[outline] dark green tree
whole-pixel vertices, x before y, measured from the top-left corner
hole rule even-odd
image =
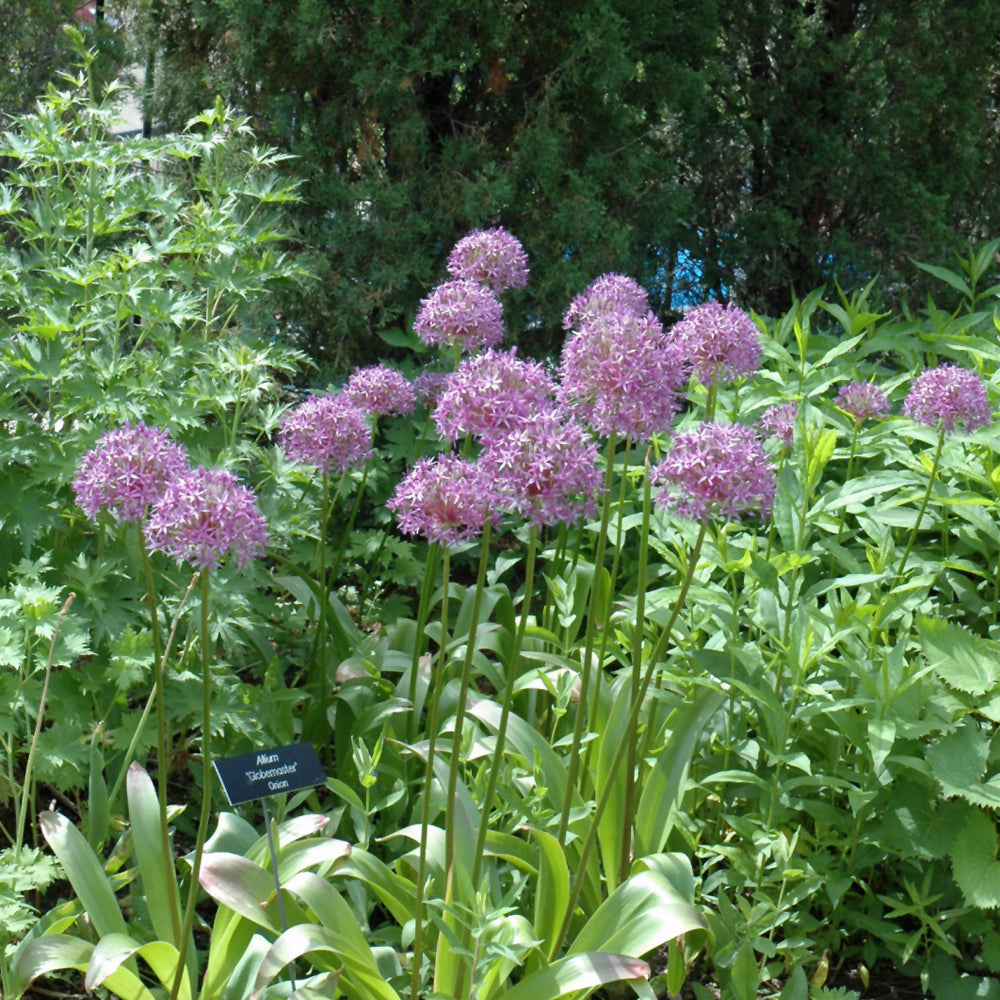
[[[693,210],[692,191],[679,183],[683,155],[671,122],[678,114],[696,118],[704,100],[700,67],[714,46],[714,7],[695,0],[663,2],[580,0],[561,5],[453,0],[379,0],[364,5],[318,0],[190,0],[190,5],[154,3],[152,13],[169,30],[156,77],[171,100],[158,109],[178,122],[194,109],[169,82],[183,76],[193,50],[212,54],[197,64],[252,114],[259,132],[299,156],[293,168],[304,178],[303,249],[311,253],[318,281],[289,311],[310,347],[336,366],[385,349],[372,333],[408,327],[420,298],[444,277],[444,258],[454,241],[475,227],[504,224],[523,241],[531,259],[530,310],[517,336],[537,350],[552,350],[561,340],[560,317],[570,298],[604,270],[627,271],[652,284],[662,263],[654,249],[678,239]],[[189,15],[198,25],[186,50],[171,26]],[[526,310],[510,309],[512,322]]]
[[[504,224],[523,241],[532,261],[532,282],[509,314],[517,338],[535,352],[553,351],[561,339],[560,316],[570,298],[602,271],[627,272],[645,284],[665,316],[682,292],[689,300],[721,293],[772,315],[786,308],[793,296],[835,279],[847,290],[880,275],[888,295],[920,291],[912,259],[951,263],[954,250],[1000,232],[996,79],[1000,5],[988,0],[956,5],[943,0],[763,0],[750,4],[717,4],[688,0],[578,0],[558,5],[505,0],[373,0],[364,4],[313,0],[146,0],[152,36],[157,39],[157,119],[178,125],[219,93],[252,115],[261,136],[298,156],[291,168],[304,180],[299,236],[316,280],[283,310],[283,323],[318,358],[337,370],[387,350],[377,333],[397,340],[407,331],[419,301],[444,274],[444,258],[454,241],[472,228]]]
[[[763,312],[786,309],[792,289],[801,294],[832,278],[849,288],[880,274],[884,286],[915,279],[908,258],[949,260],[952,251],[995,234],[1000,225],[993,166],[997,154],[995,85],[1000,6],[990,0],[955,5],[942,0],[888,0],[875,4],[845,0],[763,0],[759,3],[726,5],[721,16],[720,47],[711,65],[713,100],[708,114],[698,122],[683,123],[709,285],[728,288]]]

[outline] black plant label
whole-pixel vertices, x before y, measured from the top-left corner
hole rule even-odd
[[[266,750],[262,750],[225,759],[217,759],[213,763],[228,801],[232,805],[324,784],[327,776],[312,743],[302,743]]]

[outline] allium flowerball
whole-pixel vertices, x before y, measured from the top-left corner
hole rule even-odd
[[[481,454],[479,460],[512,508],[533,524],[540,527],[563,523],[572,524],[596,513],[598,496],[603,489],[603,474],[598,462],[598,446],[590,434],[578,423],[556,409],[543,409],[530,415],[510,432],[491,439]]]
[[[471,278],[462,278],[441,284],[426,298],[422,300],[414,324],[414,330],[425,343],[446,347],[458,347],[467,354],[498,345],[503,339],[504,333],[502,304],[490,288]]]
[[[448,381],[449,374],[441,371],[425,370],[414,378],[412,385],[417,400],[422,406],[433,407],[437,402]]]
[[[647,292],[631,277],[615,273],[608,273],[596,279],[581,294],[574,298],[564,315],[563,326],[566,331],[573,330],[600,316],[610,313],[632,313],[644,317],[650,310]]]
[[[154,508],[146,526],[146,538],[151,548],[203,569],[214,569],[230,556],[241,569],[251,559],[264,554],[268,538],[267,523],[257,507],[254,495],[229,470],[199,467],[171,482]]]
[[[396,513],[399,526],[404,533],[418,535],[448,548],[479,536],[487,522],[499,524],[499,494],[479,464],[450,454],[439,454],[433,458],[421,458],[401,480],[387,507]]]
[[[679,514],[701,522],[714,518],[731,520],[756,510],[766,517],[772,509],[776,489],[774,472],[753,429],[747,426],[705,423],[676,436],[672,449],[650,473],[651,484],[662,487],[656,498],[658,503]]]
[[[496,433],[509,431],[541,408],[550,409],[556,389],[554,381],[539,362],[518,359],[515,347],[506,352],[490,350],[461,362],[455,372],[449,376],[438,398],[432,417],[442,439],[454,442],[468,435],[484,438]]]
[[[793,441],[794,429],[798,415],[798,403],[793,401],[768,407],[761,415],[759,425],[765,436],[773,437],[785,448],[790,447]]]
[[[520,242],[505,229],[497,228],[476,231],[462,238],[452,250],[447,263],[448,272],[455,278],[469,278],[488,285],[498,294],[511,287],[525,287],[528,275],[527,256]]]
[[[673,327],[670,336],[684,359],[691,367],[693,376],[704,385],[727,384],[741,377],[751,378],[759,369],[762,352],[758,329],[749,315],[732,305],[724,306],[717,302],[709,302],[690,309],[682,320]]]
[[[941,428],[948,434],[960,427],[966,434],[991,423],[992,413],[984,384],[975,372],[954,365],[946,364],[924,372],[913,381],[910,391],[903,405],[903,414],[929,427]]]
[[[278,435],[279,443],[289,459],[300,464],[313,465],[325,472],[336,471],[343,472],[362,466],[371,455],[371,431],[364,411],[343,394],[329,394],[310,398],[284,415]]]
[[[383,364],[355,369],[344,387],[344,395],[367,413],[379,416],[402,415],[412,413],[415,407],[416,399],[413,387],[401,373]]]
[[[885,394],[875,383],[867,382],[853,381],[840,389],[834,401],[837,406],[851,417],[855,424],[859,426],[867,420],[883,416],[889,412],[889,403]]]
[[[677,353],[668,342],[660,323],[651,312],[641,315],[630,309],[598,315],[584,323],[565,341],[560,362],[560,402],[586,424],[603,434],[641,440],[668,427],[680,405],[677,393],[683,381],[683,366]]]
[[[102,508],[109,510],[119,522],[136,522],[142,519],[148,507],[158,501],[167,485],[188,470],[188,460],[185,449],[169,440],[168,431],[151,428],[140,422],[134,428],[127,422],[123,428],[105,433],[98,441],[96,447],[82,456],[73,485],[77,503],[89,517],[94,518]]]

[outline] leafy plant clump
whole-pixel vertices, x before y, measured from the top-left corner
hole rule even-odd
[[[4,996],[55,975],[126,997],[563,997],[621,988],[641,995],[808,1000],[855,995],[884,966],[918,977],[932,996],[994,996],[1000,963],[996,723],[1000,721],[997,408],[996,241],[934,276],[964,297],[961,308],[898,318],[872,309],[869,288],[829,298],[817,290],[774,321],[719,303],[697,307],[667,330],[633,279],[600,275],[566,307],[562,353],[545,365],[503,347],[504,313],[531,264],[507,231],[472,232],[449,258],[449,275],[418,309],[409,367],[368,366],[302,397],[289,383],[305,364],[266,305],[274,283],[300,279],[282,256],[282,206],[295,196],[269,152],[222,106],[165,140],[108,141],[110,106],[88,94],[85,72],[8,133],[0,207],[9,238],[0,257],[5,477],[0,512],[0,778]],[[257,804],[226,808],[213,782],[212,759],[310,740],[326,765],[327,785],[272,798],[261,824]]]

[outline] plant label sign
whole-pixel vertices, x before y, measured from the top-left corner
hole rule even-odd
[[[327,777],[312,743],[304,743],[258,751],[212,762],[229,803],[233,805],[278,794],[325,784]]]

